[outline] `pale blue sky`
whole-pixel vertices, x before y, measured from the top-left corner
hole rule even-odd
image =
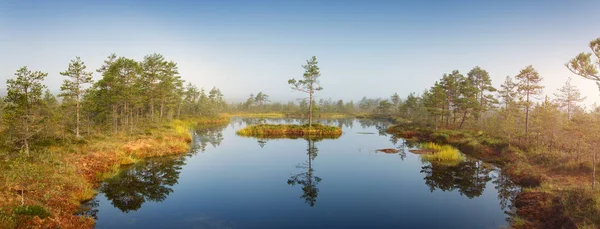
[[[499,85],[507,75],[515,75],[527,65],[533,65],[544,78],[545,94],[552,94],[571,75],[574,82],[588,97],[587,104],[599,101],[600,95],[594,83],[572,75],[563,64],[580,52],[590,50],[587,46],[590,40],[600,37],[600,1],[589,0],[573,1],[532,0],[528,1],[458,1],[442,4],[437,1],[416,1],[409,3],[394,1],[131,1],[14,1],[0,0],[0,81],[5,82],[20,66],[27,65],[32,69],[50,73],[45,83],[56,93],[63,78],[58,74],[67,67],[70,59],[80,55],[90,69],[97,69],[111,52],[141,60],[145,54],[157,52],[179,63],[180,73],[185,80],[204,88],[219,87],[228,99],[243,100],[248,94],[264,91],[275,100],[299,99],[303,94],[291,91],[287,85],[287,79],[300,77],[303,71],[300,66],[312,55],[316,55],[321,63],[323,91],[318,94],[318,98],[350,99],[357,100],[363,96],[374,97],[387,97],[396,92],[404,96],[411,92],[421,92],[444,74],[456,69],[466,74],[476,64],[490,72],[495,86]]]

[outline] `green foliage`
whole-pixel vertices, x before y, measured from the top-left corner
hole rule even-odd
[[[36,216],[43,219],[51,216],[51,215],[46,209],[41,206],[37,205],[27,205],[23,206],[15,207],[13,211],[14,213],[19,215]]]
[[[525,107],[525,134],[527,135],[529,132],[529,112],[533,104],[532,102],[533,96],[538,95],[542,93],[543,86],[539,85],[542,79],[534,68],[530,65],[525,68],[521,70],[519,74],[515,77],[517,80],[517,90],[522,96],[523,101],[521,101]]]
[[[446,144],[449,142],[449,135],[444,133],[436,132],[432,134],[432,137],[434,141],[439,143]]]
[[[16,78],[7,80],[7,96],[3,99],[6,103],[6,108],[4,114],[4,121],[9,125],[7,129],[11,136],[15,136],[14,142],[17,147],[22,147],[29,153],[29,141],[39,132],[42,127],[44,119],[40,114],[40,109],[43,105],[42,94],[42,90],[46,87],[41,83],[48,74],[39,71],[33,72],[25,66],[19,69],[15,74]]]
[[[381,101],[380,101],[378,106],[377,109],[380,115],[381,114],[388,114],[390,110],[390,108],[394,105],[387,100],[383,100]]]
[[[305,70],[304,75],[303,73],[303,78],[299,80],[293,79],[288,80],[288,84],[292,86],[292,89],[298,91],[303,92],[309,94],[309,126],[313,125],[312,124],[313,116],[313,95],[315,91],[319,91],[323,89],[319,84],[320,70],[318,66],[318,62],[316,56],[313,56],[312,58],[306,61],[306,65],[302,66]]]
[[[84,86],[93,82],[92,77],[92,72],[86,72],[86,66],[79,56],[75,59],[70,62],[68,68],[65,72],[60,72],[61,75],[68,77],[61,86],[61,92],[60,96],[67,100],[75,100],[75,106],[76,112],[75,121],[76,125],[75,130],[75,134],[77,138],[80,138],[80,106],[81,98],[84,93]]]
[[[598,69],[598,63],[600,63],[600,58],[593,61],[591,57],[592,53],[579,53],[576,57],[572,59],[566,64],[567,68],[575,74],[579,75],[587,79],[595,80],[596,81],[600,81],[600,77],[599,73],[600,69]],[[596,57],[600,57],[600,38],[596,38],[598,39],[593,40],[588,44],[593,53]]]

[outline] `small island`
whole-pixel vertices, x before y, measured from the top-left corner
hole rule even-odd
[[[276,124],[266,124],[252,125],[237,131],[237,134],[243,136],[255,137],[270,138],[304,138],[308,137],[327,138],[337,138],[341,136],[342,132],[341,128],[335,126],[331,126],[319,124],[314,123],[311,128],[308,124],[302,125]]]

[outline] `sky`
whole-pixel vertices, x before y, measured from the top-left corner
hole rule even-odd
[[[364,96],[387,98],[394,93],[405,96],[412,92],[421,93],[445,74],[457,69],[464,74],[477,65],[488,71],[495,86],[499,87],[506,76],[515,76],[528,65],[533,65],[543,78],[544,93],[551,97],[569,77],[587,98],[584,104],[600,103],[600,94],[594,82],[572,74],[564,64],[580,52],[589,52],[588,42],[600,36],[600,0],[557,1],[552,0],[460,1],[341,1],[337,0],[319,1],[234,1],[230,0],[212,1],[81,1],[52,1],[0,0],[0,82],[13,77],[16,70],[23,66],[49,73],[45,83],[52,92],[57,93],[64,78],[59,73],[67,68],[71,59],[79,55],[91,71],[99,68],[110,53],[141,60],[147,54],[160,53],[170,60],[177,62],[183,79],[205,89],[217,86],[230,101],[243,101],[250,93],[265,92],[275,101],[285,101],[306,97],[303,93],[292,91],[287,83],[288,79],[302,77],[304,62],[312,56],[317,56],[321,70],[321,84],[324,89],[316,94],[316,98],[358,100]],[[0,83],[0,91],[5,93],[5,85]],[[102,77],[95,72],[94,80]]]

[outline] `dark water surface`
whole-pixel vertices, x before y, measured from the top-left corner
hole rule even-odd
[[[240,137],[235,135],[235,131],[256,120],[235,118],[229,125],[197,127],[192,150],[187,156],[168,157],[151,159],[123,169],[117,177],[105,181],[92,205],[92,211],[97,218],[96,228],[498,228],[508,225],[506,211],[510,211],[511,199],[519,190],[493,166],[471,159],[452,167],[422,162],[419,155],[412,154],[404,141],[383,132],[387,124],[383,121],[361,120],[332,120],[329,124],[343,126],[344,135],[335,140],[313,140],[297,139],[271,140]],[[398,148],[400,153],[388,154],[373,151],[381,148]],[[272,119],[268,121],[275,123],[297,122],[297,120]]]

